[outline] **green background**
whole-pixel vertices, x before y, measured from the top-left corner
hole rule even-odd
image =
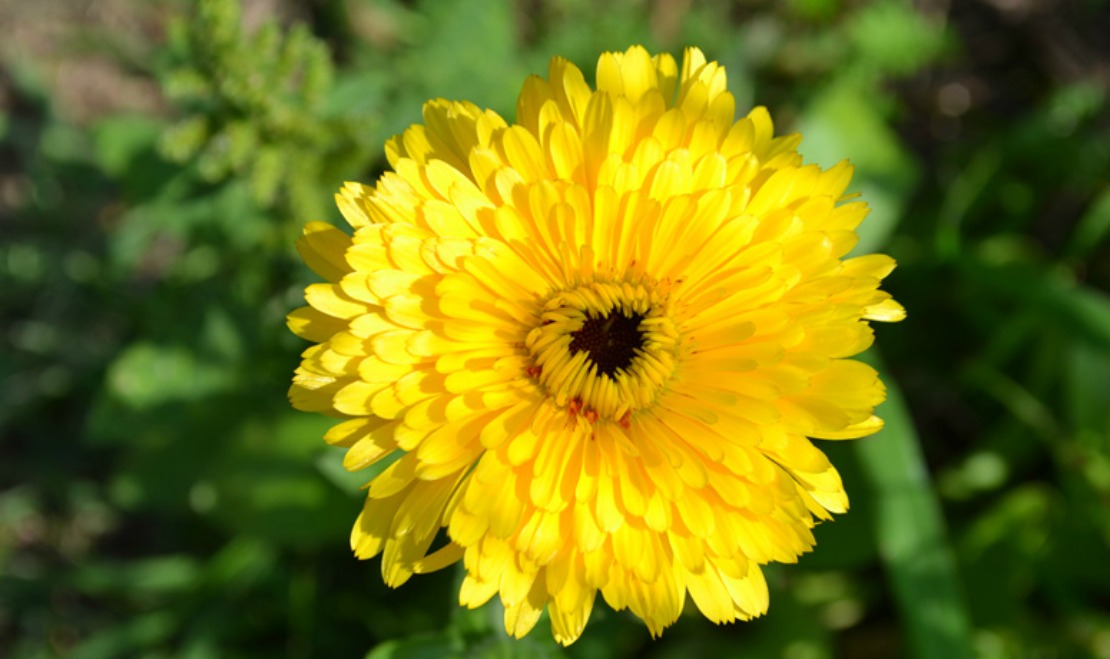
[[[1110,49],[1110,3],[1093,0],[793,1],[388,0],[0,1],[0,657],[148,657],[688,657],[878,658],[883,657],[1110,657]],[[901,264],[885,285],[910,311],[906,322],[879,326],[871,355],[890,387],[886,431],[859,442],[821,444],[844,473],[852,511],[817,530],[818,548],[797,565],[770,567],[771,614],[755,622],[715,627],[692,607],[656,642],[636,619],[598,604],[584,636],[568,650],[555,646],[543,620],[524,642],[505,638],[496,602],[474,612],[457,608],[457,571],[417,577],[395,592],[382,586],[378,561],[356,562],[346,545],[366,474],[346,474],[338,451],[321,442],[327,419],[290,410],[284,394],[304,343],[287,333],[283,322],[312,278],[292,249],[304,221],[339,221],[331,197],[344,180],[374,181],[383,168],[383,139],[418,120],[427,97],[467,99],[511,117],[521,82],[559,53],[591,72],[598,53],[638,44],[675,53],[694,44],[725,65],[740,108],[767,104],[781,131],[803,131],[806,159],[828,166],[849,157],[857,168],[853,186],[873,207],[858,250],[888,252]]]

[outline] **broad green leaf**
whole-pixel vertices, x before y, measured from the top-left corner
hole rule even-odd
[[[947,537],[942,511],[925,466],[913,422],[895,382],[887,375],[888,400],[876,411],[886,422],[884,431],[854,443],[871,485],[876,503],[876,531],[880,555],[891,580],[912,653],[917,659],[958,659],[971,657],[970,623]]]

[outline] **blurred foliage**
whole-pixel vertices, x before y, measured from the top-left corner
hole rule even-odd
[[[827,0],[673,2],[560,0],[243,0],[109,0],[92,3],[0,3],[6,38],[0,58],[0,655],[17,659],[143,657],[687,657],[1110,657],[1110,295],[1110,52],[1107,2]],[[598,605],[584,637],[568,650],[555,647],[542,624],[523,642],[505,638],[496,602],[473,612],[455,606],[459,575],[450,571],[415,579],[395,592],[382,587],[375,562],[358,563],[346,549],[365,474],[350,475],[320,437],[328,421],[288,409],[284,390],[303,344],[286,332],[283,319],[312,279],[291,248],[303,222],[337,217],[330,198],[344,179],[373,181],[381,170],[383,139],[416,121],[427,97],[466,98],[511,117],[520,83],[558,53],[590,70],[599,51],[633,43],[673,52],[694,43],[727,66],[738,105],[767,104],[782,130],[802,130],[806,158],[827,166],[847,157],[857,166],[854,186],[873,207],[857,250],[884,249],[901,262],[887,286],[911,312],[907,322],[877,330],[892,392],[886,432],[860,443],[823,445],[843,472],[854,510],[817,530],[819,550],[796,565],[770,568],[772,613],[757,622],[716,628],[691,611],[655,643],[637,621]]]
[[[161,153],[172,162],[185,165],[194,163],[201,177],[212,182],[246,178],[254,204],[301,217],[322,214],[326,197],[318,192],[343,174],[366,166],[374,149],[374,115],[364,107],[352,108],[334,97],[334,70],[327,45],[313,36],[307,24],[293,24],[284,35],[276,21],[267,19],[251,35],[244,35],[238,3],[221,0],[199,0],[189,21],[179,20],[169,23],[170,51],[182,64],[163,77],[166,98],[189,113],[161,135]]]

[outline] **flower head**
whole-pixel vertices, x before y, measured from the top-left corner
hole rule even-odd
[[[848,507],[839,474],[809,439],[856,439],[882,427],[872,411],[885,394],[873,368],[849,358],[872,344],[869,320],[898,321],[905,313],[878,285],[895,264],[883,254],[845,259],[868,208],[844,195],[852,170],[845,162],[826,170],[800,162],[798,136],[774,137],[768,112],[758,107],[736,122],[724,69],[691,47],[682,62],[635,47],[600,56],[594,92],[576,66],[553,58],[547,79],[531,76],[520,93],[515,124],[469,103],[434,100],[424,106],[424,120],[385,145],[391,168],[373,188],[349,182],[336,198],[354,236],[322,223],[309,224],[298,246],[307,263],[328,282],[308,286],[305,306],[288,317],[293,331],[310,341],[289,393],[295,407],[342,417],[324,439],[347,450],[344,466],[351,470],[394,459],[372,482],[350,541],[361,559],[383,553],[382,572],[388,585],[464,560],[461,604],[474,608],[499,595],[509,633],[524,636],[547,608],[556,640],[568,645],[581,635],[598,592],[614,609],[630,609],[656,636],[679,616],[687,596],[714,623],[764,614],[769,596],[760,565],[794,561],[814,545],[813,525]],[[446,528],[446,544],[432,548],[439,529]]]

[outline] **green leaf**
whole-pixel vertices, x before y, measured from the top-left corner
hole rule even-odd
[[[163,133],[159,145],[162,153],[169,159],[179,163],[183,163],[191,159],[204,144],[210,135],[211,131],[207,118],[202,116],[193,116],[182,120]]]
[[[984,625],[996,625],[1018,617],[1027,599],[1036,587],[1037,576],[1028,569],[1029,565],[1038,564],[1048,556],[1046,543],[1055,529],[1052,520],[1061,504],[1044,484],[1033,483],[1007,491],[997,502],[974,519],[961,544],[961,552],[966,569],[965,581],[977,619]]]
[[[865,5],[854,15],[848,25],[848,37],[857,50],[857,57],[862,66],[890,74],[909,75],[936,58],[942,51],[945,44],[943,24],[928,19],[908,3],[895,0],[886,0]]]
[[[277,553],[273,546],[244,535],[238,535],[231,538],[207,563],[204,576],[208,585],[225,596],[247,591],[270,573],[277,562]]]
[[[167,402],[185,400],[196,400],[230,388],[235,380],[235,373],[218,364],[201,361],[191,350],[182,346],[170,346],[141,342],[132,345],[119,356],[109,369],[107,380],[110,390],[125,404],[135,409],[147,409]]]
[[[376,647],[366,655],[366,659],[451,659],[464,656],[465,645],[458,636],[447,632],[432,633],[417,635],[406,639],[386,641]]]
[[[1110,236],[1110,189],[1102,192],[1094,201],[1080,219],[1075,229],[1065,252],[1067,256],[1074,258],[1087,258],[1101,245],[1105,245]]]
[[[422,47],[411,51],[411,59],[407,64],[408,71],[419,83],[420,91],[425,98],[438,97],[459,100],[469,100],[483,107],[491,107],[510,116],[515,104],[518,82],[523,79],[525,72],[517,53],[514,8],[508,0],[426,0],[418,4],[425,21],[418,35]],[[505,84],[509,79],[515,84]]]
[[[253,533],[273,544],[301,547],[311,547],[325,543],[344,544],[360,504],[350,497],[351,491],[342,492],[327,481],[313,461],[322,444],[321,435],[334,420],[323,417],[284,409],[284,401],[274,401],[275,409],[266,420],[256,418],[228,436],[229,443],[209,473],[217,504],[211,508],[215,519],[238,532]]]
[[[93,130],[93,136],[97,162],[106,173],[117,177],[125,173],[136,159],[153,149],[164,129],[164,125],[159,121],[145,116],[113,115],[99,122]]]
[[[959,255],[962,233],[961,227],[977,202],[994,188],[990,185],[995,179],[1003,160],[1000,151],[988,147],[979,150],[954,178],[946,190],[938,213],[936,239],[938,251],[943,258],[954,258]]]
[[[952,552],[947,540],[941,508],[930,481],[909,412],[895,383],[887,376],[888,399],[877,412],[886,422],[885,429],[875,436],[857,441],[854,445],[872,487],[875,500],[877,540],[881,556],[892,583],[913,655],[919,659],[958,659],[971,657],[970,628],[966,605],[958,584]]]
[[[82,592],[88,594],[118,594],[123,593],[146,596],[177,593],[190,590],[195,586],[201,569],[195,558],[184,555],[166,556],[145,558],[116,563],[93,562],[80,566],[74,576],[74,585]]]
[[[347,116],[351,117],[370,116],[380,111],[387,100],[387,94],[390,88],[390,78],[384,71],[374,69],[364,71],[358,70],[345,72],[337,77],[324,100],[321,110],[327,116],[332,117]]]
[[[1038,317],[1043,324],[1054,328],[1065,335],[1074,337],[1102,350],[1110,350],[1110,297],[1099,291],[1068,280],[1058,272],[1044,269],[1023,261],[995,265],[978,259],[967,258],[959,261],[969,281],[984,288],[991,298],[1001,299],[1009,304],[1036,311]]]
[[[144,650],[148,651],[172,636],[178,627],[178,617],[167,611],[158,611],[135,616],[108,627],[82,641],[68,656],[74,659],[114,659],[120,657],[130,657],[147,656]]]
[[[1090,346],[1075,342],[1070,348],[1066,357],[1065,403],[1072,427],[1085,430],[1110,439],[1110,417],[1107,413],[1106,404],[1106,392],[1110,392],[1110,352],[1096,350]]]

